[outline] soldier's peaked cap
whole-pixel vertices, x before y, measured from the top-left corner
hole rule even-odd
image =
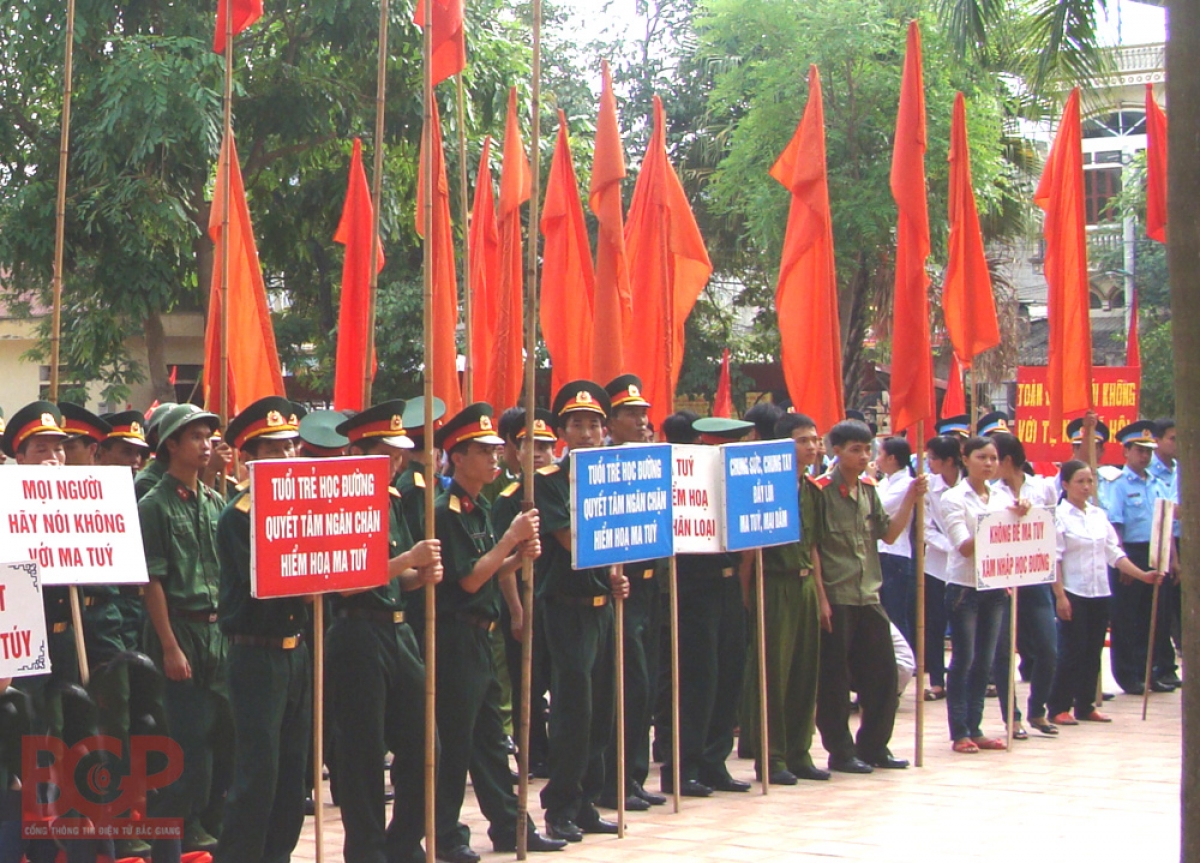
[[[561,387],[553,402],[553,411],[560,420],[568,413],[575,411],[585,411],[599,414],[602,417],[607,417],[611,411],[611,402],[605,389],[593,381],[585,380],[577,380],[568,383]]]
[[[462,443],[475,442],[486,445],[502,445],[505,441],[497,434],[493,418],[494,412],[490,403],[478,402],[464,408],[435,432],[434,439],[435,446],[445,450],[450,450]]]
[[[5,453],[11,457],[15,457],[17,451],[26,440],[35,435],[45,434],[63,438],[69,436],[62,428],[62,413],[56,405],[47,401],[34,401],[17,411],[8,422],[3,434],[2,444]]]
[[[286,398],[278,396],[268,396],[253,402],[230,421],[224,436],[227,442],[236,448],[241,449],[252,440],[285,440],[299,437],[299,421],[294,404]]]
[[[364,410],[344,421],[336,427],[336,431],[349,439],[351,445],[367,440],[377,440],[394,447],[406,449],[414,449],[414,443],[406,433],[404,418],[406,404],[404,400],[397,399],[384,402]]]
[[[622,406],[639,407],[651,407],[650,403],[645,399],[642,393],[642,381],[638,376],[631,374],[626,374],[617,377],[608,383],[605,389],[610,399],[611,408],[614,409]]]

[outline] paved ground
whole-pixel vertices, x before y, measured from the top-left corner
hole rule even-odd
[[[1140,863],[1170,863],[1179,857],[1180,699],[1178,694],[1152,695],[1148,722],[1140,721],[1141,698],[1121,695],[1104,706],[1114,723],[1064,728],[1058,738],[1032,737],[1009,753],[952,754],[946,736],[944,701],[927,705],[924,768],[862,776],[835,775],[831,782],[772,789],[765,798],[757,784],[749,794],[719,794],[705,800],[685,799],[678,815],[667,806],[628,815],[626,839],[591,836],[551,859],[567,863],[637,860],[641,863],[680,863],[691,860],[758,861],[868,860],[901,863],[1008,861],[1059,863],[1078,860],[1135,859]],[[911,698],[905,698],[892,747],[897,757],[913,757],[915,709]],[[325,805],[325,861],[341,861],[342,832],[338,809]],[[491,854],[484,823],[469,792],[466,819],[472,827],[475,848],[488,860],[512,859],[513,855]],[[293,861],[315,860],[314,823],[309,819]],[[988,699],[985,732],[1002,733],[996,700]],[[752,780],[752,762],[730,759],[731,773]],[[531,793],[531,810],[540,827],[540,809]]]

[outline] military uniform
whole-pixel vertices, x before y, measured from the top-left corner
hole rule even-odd
[[[226,671],[235,727],[235,760],[225,822],[215,860],[223,863],[287,863],[303,827],[307,756],[312,716],[312,675],[308,649],[302,636],[309,614],[303,596],[260,600],[251,596],[250,488],[242,485],[219,518],[217,536],[220,573],[219,625],[229,644]],[[255,439],[284,439],[297,437],[296,420],[286,399],[271,397],[256,401],[231,422],[225,436],[236,449],[243,450]]]

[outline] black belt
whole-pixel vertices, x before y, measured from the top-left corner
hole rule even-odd
[[[558,604],[570,606],[589,607],[602,607],[607,604],[609,598],[608,594],[593,596],[572,596],[556,595],[546,598],[552,602]]]
[[[170,609],[170,616],[180,619],[192,622],[215,624],[218,618],[218,614],[216,610],[202,611],[187,611]]]
[[[389,611],[353,608],[344,608],[337,611],[336,616],[340,618],[348,618],[363,619],[386,624],[399,624],[405,622],[405,613],[401,611]]]
[[[453,615],[453,620],[490,632],[496,628],[496,621],[480,615],[466,612],[456,612]]]
[[[231,634],[227,636],[230,643],[238,645],[285,650],[291,650],[299,647],[303,640],[303,634],[298,634],[286,637],[271,637],[255,635]]]
[[[145,595],[145,585],[123,585],[118,587],[118,591],[121,596],[130,597],[141,597]]]

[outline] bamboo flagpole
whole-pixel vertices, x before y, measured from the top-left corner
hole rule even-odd
[[[914,637],[916,659],[915,718],[914,765],[922,768],[924,760],[924,724],[925,718],[924,681],[926,664],[925,639],[926,620],[924,571],[925,557],[925,494],[920,494],[916,500],[913,517],[915,524],[914,547],[914,565],[916,581],[916,616]],[[925,423],[921,419],[916,426],[916,440],[918,445],[917,472],[918,479],[925,474],[923,451],[925,436]]]
[[[230,236],[232,157],[232,96],[234,24],[234,0],[223,0],[226,4],[225,22],[223,116],[223,134],[225,155],[219,180],[223,190],[221,221],[220,344],[220,387],[219,418],[222,429],[228,424],[230,408],[229,391],[229,288],[231,271]],[[225,472],[221,471],[221,493],[225,492]]]
[[[624,617],[625,603],[624,598],[617,595],[614,604],[614,620],[615,626],[614,645],[615,667],[616,725],[616,789],[618,838],[624,838],[625,834],[626,808],[625,810],[627,772],[625,763],[627,742],[625,732],[625,668],[624,645],[625,622]],[[612,577],[622,575],[622,567],[612,567]]]
[[[538,312],[538,238],[540,187],[541,28],[542,22],[542,0],[532,0],[532,69],[530,142],[531,158],[531,190],[524,306],[525,341],[524,396],[527,447],[522,461],[523,491],[522,511],[534,509],[534,441],[536,370],[535,360]],[[528,853],[529,739],[530,731],[534,585],[533,561],[526,559],[522,566],[524,625],[522,632],[521,720],[519,748],[520,772],[516,831],[518,860],[525,860]]]
[[[372,188],[372,237],[371,241],[368,289],[368,318],[363,395],[363,408],[371,404],[374,369],[376,308],[378,281],[379,230],[381,215],[381,196],[383,168],[386,96],[386,79],[388,50],[389,0],[380,0],[380,14],[378,44],[376,109],[374,140]]]
[[[1009,590],[1010,596],[1010,622],[1008,652],[1009,650],[1008,689],[1006,696],[1008,720],[1006,724],[1006,752],[1011,754],[1016,723],[1015,718],[1015,694],[1017,659],[1018,596],[1018,588],[1012,586]]]
[[[766,657],[765,606],[765,596],[763,552],[761,547],[754,549],[754,574],[757,636],[756,640],[759,699],[759,712],[758,747],[762,794],[767,796],[770,785],[770,763],[768,703]]]
[[[679,649],[679,622],[677,558],[673,556],[669,559],[670,623],[671,701],[671,765],[673,800],[673,810],[677,815],[681,809],[680,725],[679,710],[680,660]]]
[[[323,712],[324,682],[324,596],[315,593],[312,597],[313,631],[313,700],[312,704],[313,762],[314,839],[316,863],[324,863],[324,850],[323,797],[322,789],[324,717]]]
[[[467,152],[465,130],[466,112],[463,73],[459,71],[456,75],[456,97],[459,162],[459,182],[462,235],[462,265],[463,303],[465,327],[465,340],[463,385],[465,401],[468,405],[474,403],[474,389],[472,351],[473,328],[472,321],[472,299],[470,283],[470,211],[468,189]]]
[[[1148,561],[1150,572],[1169,572],[1173,545],[1174,523],[1174,505],[1169,499],[1159,498],[1154,505],[1151,543]],[[1161,583],[1161,579],[1155,581],[1153,588],[1150,622],[1142,699],[1142,721],[1147,720],[1149,695],[1151,691],[1154,651],[1157,632],[1157,621]]]

